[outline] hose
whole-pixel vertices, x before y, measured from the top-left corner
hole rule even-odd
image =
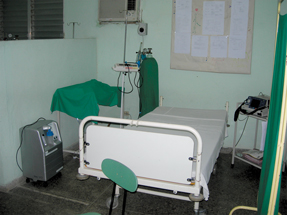
[[[230,212],[229,215],[232,215],[234,211],[238,210],[239,209],[249,210],[253,211],[257,211],[257,208],[256,207],[242,206],[236,206],[238,207],[234,207]],[[278,215],[281,215],[281,213],[278,213]]]

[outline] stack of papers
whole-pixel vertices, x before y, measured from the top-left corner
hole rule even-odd
[[[250,151],[243,152],[243,154],[248,155],[254,158],[259,160],[263,158],[263,151],[253,150],[248,150]]]
[[[250,150],[248,151],[242,152],[244,158],[249,161],[260,166],[262,165],[263,157],[263,151],[255,150]]]

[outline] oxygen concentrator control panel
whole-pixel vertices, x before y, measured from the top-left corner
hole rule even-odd
[[[55,145],[61,142],[61,138],[57,124],[54,122],[52,122],[42,127],[42,131],[43,130],[41,133],[42,141],[45,147],[49,145]]]
[[[139,70],[139,68],[137,64],[135,63],[126,63],[128,64],[118,63],[120,64],[115,64],[114,67],[111,68],[115,71],[122,72],[138,72]]]

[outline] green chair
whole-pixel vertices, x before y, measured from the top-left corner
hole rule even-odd
[[[101,167],[103,172],[110,180],[114,182],[113,190],[110,204],[109,215],[113,214],[112,213],[113,206],[115,194],[116,185],[118,185],[124,189],[124,193],[122,210],[122,214],[124,215],[125,211],[125,208],[127,191],[131,192],[135,192],[137,190],[138,184],[137,178],[133,171],[121,163],[117,161],[110,159],[106,159],[102,161]],[[93,212],[89,212],[91,213],[86,213],[83,215],[100,215],[100,214]]]
[[[117,161],[110,159],[104,159],[101,166],[103,172],[108,178],[114,182],[113,190],[112,195],[110,206],[109,215],[112,213],[113,205],[114,198],[115,194],[116,185],[118,185],[124,189],[124,193],[122,211],[122,215],[124,215],[125,210],[126,200],[127,191],[131,192],[135,192],[137,190],[138,184],[137,178],[133,171],[121,163]]]

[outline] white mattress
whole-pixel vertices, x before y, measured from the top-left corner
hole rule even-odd
[[[205,200],[208,200],[209,194],[209,190],[207,185],[209,181],[214,165],[219,155],[220,150],[223,144],[224,140],[227,135],[226,132],[227,112],[224,110],[203,110],[195,109],[179,108],[163,107],[159,107],[142,117],[140,120],[144,121],[148,121],[166,123],[174,124],[185,125],[192,127],[198,131],[201,136],[203,144],[202,163],[202,167],[201,180],[200,184],[203,188],[203,193]],[[145,127],[133,127],[127,126],[126,129],[139,130],[153,132],[183,135],[191,136],[196,143],[196,140],[194,136],[188,132],[171,130],[165,129],[157,129]],[[194,151],[195,155],[197,151],[197,147],[196,146]],[[193,172],[192,177],[195,177],[195,172]],[[195,164],[194,166],[194,171],[195,171]]]

